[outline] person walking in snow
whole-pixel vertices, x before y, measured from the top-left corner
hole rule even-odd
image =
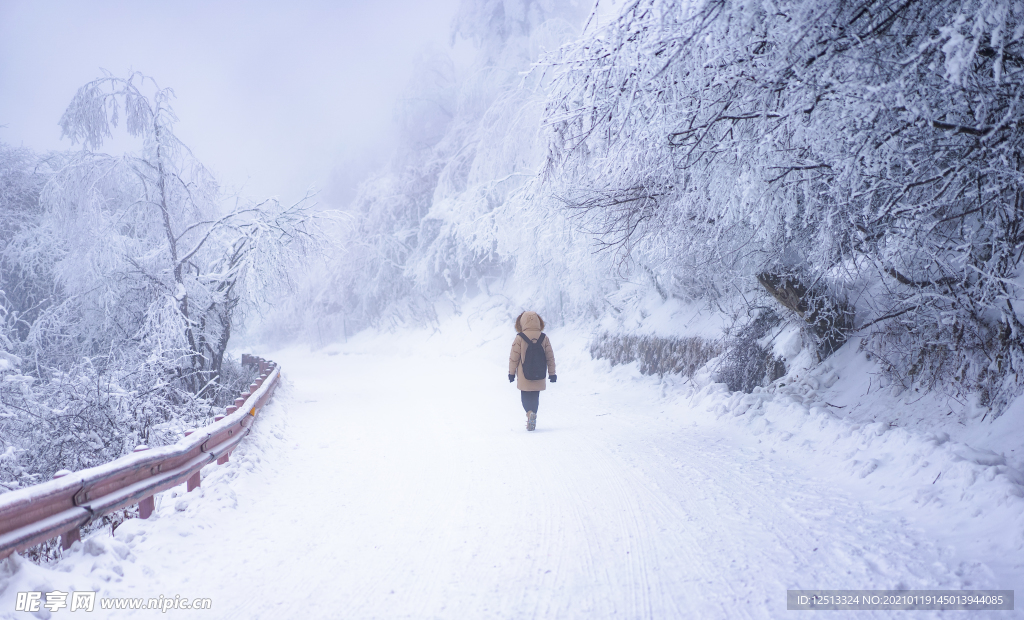
[[[545,375],[549,375],[552,383],[557,382],[555,359],[550,341],[543,332],[545,322],[536,312],[525,311],[516,318],[515,327],[517,334],[512,345],[509,361],[508,379],[510,383],[518,377],[517,387],[521,392],[521,401],[527,417],[526,430],[531,431],[535,430],[537,413],[539,404],[539,392],[546,389]]]

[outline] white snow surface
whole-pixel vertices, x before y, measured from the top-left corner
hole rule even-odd
[[[961,435],[906,421],[936,405],[864,386],[877,381],[870,362],[851,345],[825,364],[795,369],[776,384],[754,394],[730,394],[718,383],[641,376],[634,365],[612,367],[586,353],[591,326],[549,327],[560,379],[542,394],[536,432],[527,432],[517,389],[506,380],[508,350],[515,336],[507,311],[483,304],[430,328],[365,334],[315,352],[301,346],[262,354],[283,364],[284,384],[227,465],[206,467],[201,489],[189,494],[181,487],[158,495],[153,518],[124,522],[113,535],[100,530],[50,566],[37,566],[17,556],[0,563],[0,618],[33,617],[13,611],[17,591],[96,590],[100,597],[211,597],[212,611],[169,610],[167,614],[218,618],[788,618],[786,589],[1013,589],[1024,575],[1020,459],[1020,406],[993,423],[965,424]],[[864,612],[842,612],[843,618],[961,618],[964,612]],[[154,611],[97,611],[87,617],[153,617]],[[69,616],[66,609],[35,614],[41,618]],[[987,612],[986,617],[1015,617],[1016,612]],[[790,337],[782,348],[797,351]]]

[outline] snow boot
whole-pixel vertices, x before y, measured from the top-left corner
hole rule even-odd
[[[527,420],[526,431],[534,431],[536,424],[536,419],[537,415],[536,412],[528,411],[527,414]]]

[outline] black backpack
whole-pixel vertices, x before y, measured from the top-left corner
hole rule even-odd
[[[536,342],[532,342],[524,333],[520,332],[518,335],[527,343],[527,347],[522,359],[523,375],[527,380],[542,380],[546,378],[547,370],[546,354],[543,348],[543,341],[546,335],[542,333]]]

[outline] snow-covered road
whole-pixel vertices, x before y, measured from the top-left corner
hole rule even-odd
[[[542,394],[537,432],[526,433],[517,391],[504,378],[513,331],[464,320],[447,323],[443,332],[417,331],[359,339],[312,353],[300,347],[273,354],[285,370],[286,384],[229,466],[207,468],[201,494],[166,493],[159,499],[156,519],[128,521],[105,548],[69,559],[84,588],[91,577],[107,595],[212,597],[214,608],[205,618],[761,618],[786,616],[786,589],[998,587],[985,565],[961,561],[902,515],[864,503],[836,476],[761,446],[756,437],[685,410],[663,395],[658,381],[588,359],[578,338],[549,329],[559,364],[559,382]],[[899,613],[861,612],[855,617],[903,617]],[[937,617],[934,612],[907,612],[907,618]],[[89,573],[75,562],[94,563]]]

